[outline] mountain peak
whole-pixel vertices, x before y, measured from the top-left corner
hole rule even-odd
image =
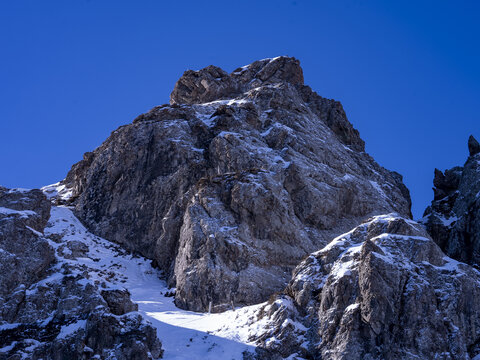
[[[238,68],[229,74],[220,68],[212,65],[210,65],[198,71],[189,70],[185,71],[182,77],[177,81],[170,97],[170,104],[195,104],[236,97],[247,91],[265,84],[271,84],[285,82],[295,85],[304,85],[303,72],[299,60],[293,57],[280,56],[275,58],[259,60],[245,66]]]
[[[470,135],[469,139],[468,140],[468,144],[469,152],[470,156],[473,156],[480,152],[480,146],[479,142],[475,139],[473,135]]]
[[[279,57],[256,61],[229,74],[218,67],[210,66],[198,71],[186,71],[177,83],[171,97],[172,105],[159,106],[119,129],[87,158],[73,167],[65,183],[72,190],[77,214],[93,233],[124,245],[127,249],[150,257],[165,273],[170,285],[176,287],[175,302],[178,307],[195,311],[222,311],[235,305],[259,303],[286,286],[289,271],[306,255],[322,246],[333,236],[340,234],[372,214],[396,212],[410,217],[410,196],[399,175],[382,168],[364,150],[364,142],[348,120],[340,103],[320,96],[304,84],[299,61],[294,58]]]

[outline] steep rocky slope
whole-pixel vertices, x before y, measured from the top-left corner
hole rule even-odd
[[[463,167],[455,167],[443,172],[435,168],[434,187],[434,199],[425,212],[423,222],[432,237],[446,253],[453,258],[480,267],[480,145],[472,135],[468,140],[469,156]]]
[[[74,266],[68,261],[86,256],[89,247],[78,238],[66,241],[62,236],[71,234],[71,228],[64,228],[62,233],[52,232],[51,204],[40,190],[10,190],[0,187],[0,359],[112,359],[155,359],[161,357],[161,345],[154,330],[136,311],[136,305],[131,302],[128,293],[120,289],[107,288],[98,282],[94,282],[84,268]]]
[[[385,359],[471,359],[480,354],[480,273],[471,267],[447,257],[429,237],[419,224],[394,214],[375,217],[334,240],[321,250],[311,254],[294,270],[292,278],[283,294],[275,296],[252,316],[250,320],[236,326],[255,327],[255,323],[262,322],[262,328],[254,337],[258,346],[259,357],[263,359],[280,359],[286,357],[330,360]]]
[[[351,228],[368,216],[394,211],[410,218],[410,197],[400,175],[382,168],[364,150],[364,143],[347,119],[340,103],[319,96],[303,83],[303,73],[296,58],[279,57],[254,62],[229,74],[213,65],[199,71],[187,71],[175,85],[169,105],[158,106],[136,118],[133,123],[119,128],[98,148],[72,167],[64,183],[72,191],[76,214],[92,232],[156,261],[176,290],[176,303],[185,309],[221,311],[236,305],[258,303],[285,286],[293,269],[305,255],[325,245],[329,239]]]

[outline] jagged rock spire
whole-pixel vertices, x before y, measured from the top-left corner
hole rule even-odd
[[[470,156],[473,156],[480,152],[480,146],[479,142],[475,139],[473,135],[470,135],[468,142],[468,145]]]
[[[197,71],[187,70],[177,82],[170,96],[170,104],[195,104],[209,102],[222,99],[233,98],[246,91],[264,84],[271,84],[281,82],[286,82],[296,85],[303,85],[304,81],[302,68],[299,61],[293,57],[280,56],[272,59],[265,59],[256,61],[249,65],[236,69],[230,74],[218,67],[212,65]]]
[[[469,156],[463,167],[455,167],[444,172],[435,170],[434,186],[434,199],[431,205],[425,211],[423,220],[429,233],[437,244],[445,251],[447,255],[457,260],[478,266],[480,265],[480,206],[478,194],[480,193],[480,165],[475,156],[480,153],[480,143],[471,135],[468,140]]]

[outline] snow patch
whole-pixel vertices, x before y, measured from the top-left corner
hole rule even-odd
[[[86,327],[86,320],[79,320],[79,321],[72,323],[71,324],[62,326],[60,332],[57,336],[57,339],[64,339],[80,330],[81,329],[85,329]]]
[[[41,189],[47,198],[51,200],[51,199],[56,198],[65,201],[69,200],[73,195],[73,190],[69,188],[65,187],[67,186],[63,184],[60,183],[62,182],[58,182],[53,184],[42,187]]]
[[[351,274],[352,267],[356,264],[353,260],[343,262],[341,261],[336,261],[329,275],[336,279],[339,279],[345,276],[350,276]]]
[[[2,348],[0,348],[0,353],[7,353],[12,350],[16,346],[17,342],[18,341],[14,341],[9,345],[5,346]]]
[[[442,223],[445,227],[449,227],[453,223],[459,220],[457,216],[453,216],[448,218],[442,218],[444,217],[439,218]]]
[[[33,189],[21,188],[14,188],[10,189],[7,193],[9,194],[18,192],[22,193],[26,193],[31,191]]]
[[[360,304],[359,303],[355,303],[353,304],[352,304],[346,307],[344,312],[347,312],[352,311],[358,308]]]
[[[18,215],[23,218],[26,218],[30,216],[37,215],[37,213],[33,211],[29,210],[24,210],[18,211],[20,210],[15,210],[8,208],[4,207],[0,207],[0,214],[5,215]]]

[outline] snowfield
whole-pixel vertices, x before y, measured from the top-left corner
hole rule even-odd
[[[247,340],[255,333],[264,331],[264,327],[269,325],[260,321],[252,327],[256,320],[257,309],[266,304],[261,304],[237,309],[218,314],[198,313],[183,310],[176,307],[168,293],[172,291],[161,278],[161,272],[151,266],[151,261],[128,253],[119,246],[92,234],[83,226],[67,206],[52,207],[50,220],[45,231],[45,236],[61,238],[58,242],[50,240],[50,244],[56,249],[60,267],[63,262],[67,262],[83,273],[88,272],[89,281],[99,284],[103,288],[124,288],[129,290],[132,300],[138,304],[140,313],[157,328],[157,333],[164,349],[164,359],[170,360],[193,359],[243,359],[243,352],[254,352],[255,346]],[[88,247],[88,252],[82,257],[75,257],[65,244],[71,241],[79,241]],[[76,329],[64,329],[66,334]],[[59,281],[54,277],[45,281]]]

